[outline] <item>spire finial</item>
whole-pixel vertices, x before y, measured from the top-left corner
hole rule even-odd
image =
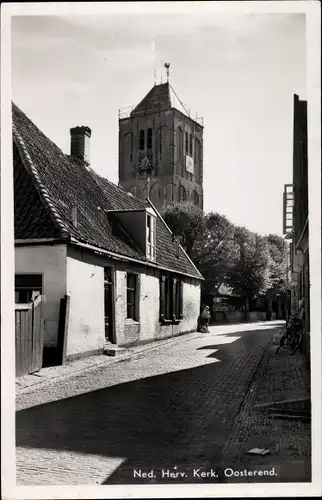
[[[154,69],[154,85],[156,85],[157,75],[156,69]]]
[[[167,82],[169,82],[170,74],[169,70],[170,66],[170,63],[165,63],[164,66],[166,68]]]

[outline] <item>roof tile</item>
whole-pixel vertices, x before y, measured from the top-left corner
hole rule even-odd
[[[143,252],[134,245],[131,239],[120,225],[118,221],[107,212],[115,210],[143,210],[150,204],[146,201],[135,197],[96,173],[82,162],[64,154],[51,140],[47,138],[19,108],[13,104],[15,183],[15,237],[21,239],[44,238],[57,238],[62,235],[62,231],[79,241],[144,262],[147,260]],[[198,278],[202,278],[184,251],[173,242],[171,233],[159,216],[157,219],[156,264],[161,267]],[[77,208],[77,226],[73,222],[73,210]]]

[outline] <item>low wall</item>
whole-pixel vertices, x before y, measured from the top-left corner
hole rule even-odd
[[[231,323],[241,323],[245,321],[245,313],[241,311],[233,311],[225,312],[221,311],[217,311],[213,313],[213,322],[216,323],[226,322]],[[249,313],[249,317],[248,322],[265,321],[266,319],[266,312],[258,311],[254,311]]]

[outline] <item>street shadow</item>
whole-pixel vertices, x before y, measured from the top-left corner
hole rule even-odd
[[[20,411],[16,415],[16,446],[23,448],[46,449],[78,452],[82,454],[98,455],[125,460],[102,484],[115,484],[140,483],[140,479],[133,479],[133,470],[145,470],[171,468],[182,464],[186,467],[200,467],[209,461],[209,456],[220,458],[220,452],[232,428],[236,414],[242,402],[253,376],[253,371],[247,369],[248,355],[253,346],[256,332],[239,332],[237,341],[227,344],[220,344],[215,356],[227,363],[209,363],[205,365],[128,382]],[[155,478],[142,480],[143,484],[156,482]],[[271,331],[261,331],[260,336],[271,335]]]
[[[247,351],[254,345],[254,336],[260,336],[263,332],[268,338],[273,336],[275,332],[271,330],[279,330],[282,325],[261,325],[261,328],[257,328],[252,330],[238,331],[239,330],[227,333],[214,334],[218,341],[210,344],[204,345],[198,348],[199,351],[206,350],[213,351],[206,357],[211,358],[215,358],[223,362],[229,361],[234,350],[233,345],[230,349],[231,345],[239,340],[243,341],[240,347],[240,355],[246,355]]]

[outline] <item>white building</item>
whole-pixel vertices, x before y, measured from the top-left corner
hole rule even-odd
[[[66,155],[41,132],[17,106],[13,105],[14,196],[15,202],[15,280],[16,302],[29,302],[38,294],[43,296],[44,350],[46,362],[57,364],[82,356],[102,352],[106,345],[116,344],[122,346],[165,338],[195,330],[200,308],[200,290],[202,277],[150,201],[136,198],[97,174],[90,168],[87,154],[91,131],[86,127],[78,127],[71,130],[71,156]]]

